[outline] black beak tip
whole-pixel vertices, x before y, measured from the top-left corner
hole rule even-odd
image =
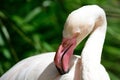
[[[62,75],[63,75],[69,72],[69,69],[67,72],[62,69],[63,70],[60,69],[56,66],[57,69],[61,76]]]

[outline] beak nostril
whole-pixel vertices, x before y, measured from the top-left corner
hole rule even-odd
[[[63,47],[67,47],[68,43],[63,43]]]

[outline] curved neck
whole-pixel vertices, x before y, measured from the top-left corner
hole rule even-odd
[[[106,32],[106,27],[107,23],[106,25],[106,20],[104,20],[104,24],[100,25],[102,26],[97,26],[97,27],[92,33],[88,39],[83,50],[81,55],[83,66],[85,65],[83,64],[88,64],[86,65],[91,64],[89,65],[93,64],[91,65],[98,63],[98,65],[101,61],[101,55],[104,41]]]

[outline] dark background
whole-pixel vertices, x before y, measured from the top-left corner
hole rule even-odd
[[[102,59],[102,63],[106,68],[111,78],[111,80],[120,80],[120,0],[0,0],[0,76],[4,73],[16,63],[21,60],[30,56],[36,55],[45,52],[57,51],[56,50],[61,41],[62,37],[62,30],[66,19],[69,13],[74,10],[82,6],[90,4],[96,4],[103,8],[105,11],[107,16],[108,26],[107,33],[103,50]],[[84,47],[85,39],[76,49],[73,54],[80,54],[83,47]]]

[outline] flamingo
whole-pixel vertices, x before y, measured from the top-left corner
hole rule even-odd
[[[19,62],[4,74],[0,79],[1,80],[110,80],[109,76],[103,65],[101,63],[101,55],[105,37],[107,26],[106,18],[105,13],[103,9],[96,5],[86,5],[88,6],[84,6],[70,13],[66,21],[63,32],[63,38],[61,43],[57,51],[55,52],[44,53],[44,54],[33,56],[23,60]],[[73,52],[77,45],[88,35],[90,35],[84,47],[82,53],[81,51],[81,56],[75,55],[73,55]]]

